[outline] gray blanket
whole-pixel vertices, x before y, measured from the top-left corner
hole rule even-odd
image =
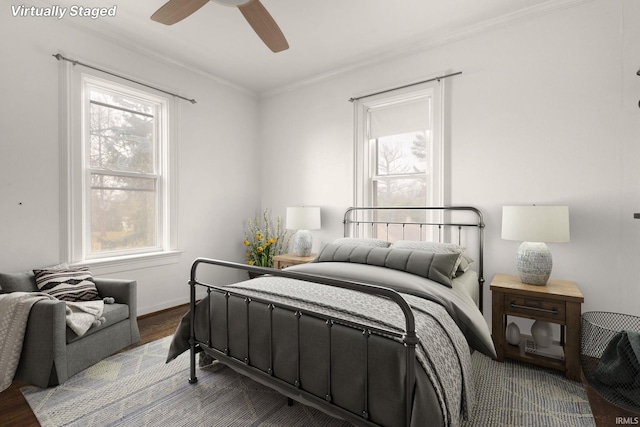
[[[461,412],[467,418],[475,401],[470,355],[465,338],[442,306],[430,301],[406,295],[405,298],[414,311],[417,335],[420,340],[416,353],[417,358],[434,387],[444,417],[443,426],[459,425]],[[245,295],[267,298],[276,302],[293,305],[300,308],[378,328],[388,328],[402,333],[405,324],[404,315],[398,306],[387,299],[338,288],[329,288],[323,285],[312,283],[301,283],[293,280],[274,277],[263,277],[231,286],[235,290]]]
[[[483,353],[492,358],[496,358],[496,353],[490,331],[483,316],[472,299],[467,293],[456,286],[456,281],[463,278],[453,279],[453,289],[423,277],[405,272],[393,270],[382,267],[349,263],[331,262],[323,263],[310,263],[291,267],[287,270],[372,284],[391,288],[402,294],[407,294],[432,301],[442,306],[460,329],[464,335],[470,347]]]

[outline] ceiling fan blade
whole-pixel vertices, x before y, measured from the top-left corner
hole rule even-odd
[[[151,16],[151,20],[167,25],[172,25],[182,20],[195,12],[209,2],[209,0],[169,0]]]
[[[238,7],[245,18],[257,34],[268,47],[274,52],[279,52],[289,48],[288,42],[275,21],[259,0],[255,0]]]

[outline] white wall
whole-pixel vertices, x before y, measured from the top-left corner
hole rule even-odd
[[[420,52],[344,73],[330,79],[264,96],[260,105],[265,164],[278,165],[262,195],[262,204],[282,211],[287,205],[320,205],[323,209],[323,230],[314,233],[315,249],[341,235],[341,214],[353,201],[353,112],[350,97],[453,71],[464,73],[447,81],[451,102],[451,204],[477,206],[484,211],[486,223],[486,271],[487,285],[496,272],[515,273],[515,252],[519,243],[500,239],[501,207],[510,204],[565,204],[570,206],[571,243],[550,245],[555,263],[552,277],[576,280],[586,299],[582,311],[602,310],[640,314],[640,220],[632,220],[633,212],[640,212],[640,148],[638,143],[640,116],[640,77],[635,76],[640,64],[637,52],[640,39],[640,8],[633,0],[597,0],[516,23],[512,23]],[[490,318],[490,291],[485,287],[486,318]]]
[[[451,203],[476,205],[484,211],[486,222],[486,276],[489,282],[495,272],[516,273],[513,259],[518,243],[500,239],[501,206],[509,203],[568,204],[571,210],[571,243],[550,245],[555,258],[554,277],[576,280],[585,296],[584,310],[607,310],[639,314],[640,288],[640,220],[632,220],[633,212],[640,212],[640,108],[640,77],[634,75],[640,66],[637,54],[640,37],[640,7],[635,0],[596,0],[494,29],[420,52],[337,75],[331,78],[257,99],[250,93],[146,56],[56,20],[11,18],[9,13],[0,14],[0,209],[0,272],[20,271],[61,262],[60,202],[58,64],[50,55],[59,51],[81,60],[106,67],[197,99],[197,105],[179,101],[179,245],[184,252],[177,263],[156,268],[104,274],[139,280],[140,314],[186,301],[186,282],[192,260],[199,255],[242,260],[242,231],[246,219],[264,206],[283,216],[287,205],[322,205],[323,229],[314,233],[317,248],[342,234],[342,212],[353,203],[353,107],[347,98],[452,71],[464,72],[447,83],[451,101]],[[489,306],[488,285],[484,297]]]
[[[179,101],[178,136],[179,249],[183,251],[178,262],[158,267],[114,272],[97,267],[96,275],[136,279],[138,283],[139,315],[188,301],[187,281],[192,260],[200,255],[241,261],[245,258],[242,243],[244,221],[260,210],[259,190],[254,184],[258,178],[258,157],[250,154],[257,151],[258,102],[255,95],[243,90],[146,56],[100,38],[85,30],[81,31],[65,22],[46,18],[18,19],[7,13],[0,13],[0,92],[2,99],[0,112],[0,272],[16,272],[64,262],[60,247],[65,237],[60,230],[61,205],[59,115],[59,64],[51,55],[60,52],[80,61],[105,67],[131,77],[197,99],[197,104]],[[224,271],[222,280],[227,281],[238,276]]]

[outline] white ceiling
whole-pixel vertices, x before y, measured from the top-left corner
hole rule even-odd
[[[120,2],[109,0],[92,0],[81,3],[87,7],[111,7],[117,5],[117,17],[95,19],[66,18],[67,22],[84,27],[105,37],[152,55],[160,57],[219,78],[258,93],[268,92],[302,81],[357,66],[366,62],[384,59],[428,46],[456,35],[464,34],[471,29],[522,18],[584,0],[261,0],[288,39],[290,48],[280,53],[272,53],[256,35],[237,9],[210,2],[188,18],[172,26],[152,22],[149,18],[166,0],[143,0]],[[40,0],[41,4],[65,7],[78,4],[77,0]]]

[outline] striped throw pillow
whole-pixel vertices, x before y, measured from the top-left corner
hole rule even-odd
[[[77,268],[38,270],[34,270],[36,284],[39,290],[48,294],[60,300],[67,301],[88,301],[100,299],[98,293],[93,277],[88,267],[79,267]]]

